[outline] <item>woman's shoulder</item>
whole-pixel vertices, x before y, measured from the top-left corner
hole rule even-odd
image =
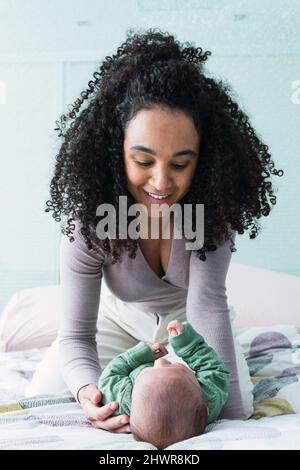
[[[89,247],[87,242],[82,232],[83,226],[83,222],[79,219],[74,219],[71,224],[73,230],[69,233],[69,237],[67,234],[63,235],[61,242],[62,244],[62,250],[70,253],[74,257],[80,261],[80,259],[87,261],[88,259],[93,260],[97,263],[101,263],[102,266],[107,260],[107,255],[99,242],[96,249],[95,246]]]

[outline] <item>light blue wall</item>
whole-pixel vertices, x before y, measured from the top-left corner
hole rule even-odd
[[[284,177],[273,177],[277,200],[276,204],[268,217],[264,217],[259,221],[262,229],[258,237],[251,241],[248,235],[237,236],[237,246],[238,250],[234,255],[234,261],[300,276],[300,193],[299,189],[300,181],[300,104],[293,103],[292,95],[295,90],[291,87],[294,80],[300,79],[300,56],[273,56],[262,57],[233,57],[229,58],[217,57],[211,59],[210,70],[219,78],[226,79],[232,86],[236,93],[238,101],[251,117],[252,124],[264,142],[268,145],[277,169],[284,169]]]
[[[269,146],[277,167],[285,170],[284,178],[275,178],[278,201],[270,216],[261,220],[263,230],[257,239],[250,240],[248,234],[237,237],[237,251],[233,256],[234,261],[300,275],[300,224],[299,220],[300,194],[299,190],[300,162],[299,148],[300,104],[294,104],[291,99],[293,82],[300,79],[300,2],[290,0],[288,10],[282,1],[257,0],[253,1],[181,1],[113,0],[109,2],[96,0],[13,1],[1,0],[0,5],[0,190],[2,217],[0,238],[2,249],[0,255],[0,311],[13,293],[20,289],[56,283],[58,279],[60,226],[47,214],[43,212],[45,200],[49,197],[48,188],[58,144],[54,130],[56,119],[86,86],[101,59],[112,54],[125,38],[125,31],[130,27],[144,29],[155,27],[171,32],[181,41],[189,41],[213,52],[207,63],[208,72],[231,83],[239,101],[249,113],[255,128]]]

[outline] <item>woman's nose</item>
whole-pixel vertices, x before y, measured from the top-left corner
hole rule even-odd
[[[155,190],[161,193],[165,193],[169,190],[170,190],[172,186],[171,182],[170,177],[167,171],[163,169],[156,169],[158,170],[154,171],[149,182],[149,186],[150,184],[154,191]]]

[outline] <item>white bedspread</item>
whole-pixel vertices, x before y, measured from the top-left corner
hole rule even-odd
[[[39,397],[28,399],[22,398],[24,388],[30,379],[37,363],[42,358],[43,350],[32,350],[28,351],[0,354],[0,449],[76,449],[111,450],[138,449],[151,450],[155,449],[152,445],[135,441],[131,434],[116,434],[101,430],[94,429],[85,418],[81,408],[74,400],[73,396]],[[200,449],[300,449],[300,413],[240,421],[220,420],[207,427],[207,431],[204,435],[181,442],[168,447],[169,450]]]

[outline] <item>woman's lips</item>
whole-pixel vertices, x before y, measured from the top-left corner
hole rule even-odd
[[[149,202],[156,204],[162,204],[166,202],[170,199],[171,195],[168,196],[168,197],[161,199],[157,199],[151,196],[144,190],[143,189],[145,196]]]

